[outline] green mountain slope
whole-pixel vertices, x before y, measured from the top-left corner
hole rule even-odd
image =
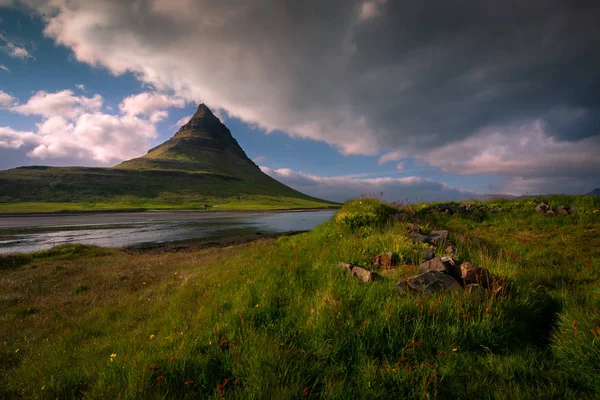
[[[186,124],[168,141],[152,149],[144,156],[126,161],[112,168],[56,167],[23,167],[0,172],[0,212],[119,209],[176,208],[204,208],[204,204],[216,205],[228,209],[256,209],[327,207],[335,204],[308,196],[290,188],[265,174],[250,160],[234,138],[229,129],[202,103],[192,119]]]

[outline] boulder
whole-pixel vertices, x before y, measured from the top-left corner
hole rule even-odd
[[[563,205],[559,206],[556,210],[558,214],[565,215],[570,215],[570,211],[569,207],[567,207]]]
[[[419,233],[414,233],[410,235],[411,238],[414,243],[425,243],[427,238],[426,236]]]
[[[394,252],[388,251],[390,252],[383,253],[376,256],[371,260],[371,266],[378,268],[389,268],[393,266],[398,264],[398,257]]]
[[[447,274],[442,272],[425,272],[425,273],[409,278],[396,284],[396,290],[402,294],[413,292],[424,294],[430,294],[442,290],[457,290],[460,285],[456,280]]]
[[[446,254],[452,255],[456,253],[456,249],[454,245],[450,244],[450,245],[446,247],[444,251],[445,251]]]
[[[504,211],[502,207],[498,206],[499,207],[496,207],[490,210],[493,212],[498,213],[499,213]]]
[[[434,258],[421,264],[418,268],[420,272],[443,272],[455,278],[460,279],[460,269],[457,268],[454,262],[451,257],[446,257],[442,258],[438,257],[434,257]]]
[[[424,261],[428,261],[434,258],[435,258],[436,254],[434,247],[433,249],[429,249],[423,252],[422,256],[424,260]]]
[[[549,210],[547,211],[546,211],[544,215],[551,217],[555,216],[556,214],[553,210]]]
[[[426,238],[426,242],[433,245],[442,243],[448,240],[448,231],[446,230],[434,230],[429,233]]]
[[[544,213],[550,209],[550,206],[544,203],[540,203],[535,207],[535,211],[540,213]]]
[[[355,266],[352,270],[352,276],[357,277],[366,283],[372,282],[376,279],[378,278],[378,274],[374,272],[358,267]]]
[[[462,280],[464,281],[465,285],[477,284],[483,288],[488,289],[490,288],[492,283],[491,276],[488,270],[484,268],[474,266],[470,263],[465,261],[460,266]]]
[[[380,276],[376,273],[351,264],[342,262],[339,262],[338,265],[342,268],[348,273],[355,277],[357,277],[366,283],[371,282],[378,278]]]

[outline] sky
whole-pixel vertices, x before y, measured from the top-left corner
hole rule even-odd
[[[600,186],[600,7],[599,1],[515,0],[476,1],[306,0],[0,0],[0,170],[26,165],[111,166],[146,153],[148,149],[170,138],[203,102],[227,125],[250,158],[269,175],[308,194],[337,201],[372,193],[393,201],[422,201],[451,200],[493,193],[521,194],[586,193]]]

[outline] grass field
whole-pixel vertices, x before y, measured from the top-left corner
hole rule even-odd
[[[442,292],[426,297],[399,295],[393,288],[398,279],[415,274],[425,245],[410,242],[405,222],[392,217],[390,208],[372,199],[359,199],[340,209],[334,219],[309,233],[224,248],[168,253],[128,253],[120,250],[72,245],[34,254],[0,256],[0,398],[228,398],[251,399],[342,398],[511,398],[600,398],[600,214],[600,198],[556,196],[545,199],[555,207],[562,204],[578,207],[571,216],[546,217],[533,212],[536,199],[496,202],[506,210],[500,213],[479,212],[446,216],[425,205],[403,207],[405,218],[418,222],[424,229],[447,228],[461,258],[488,269],[508,286],[499,296],[487,291]],[[386,250],[399,254],[400,267],[382,273],[385,278],[367,285],[346,274],[335,264],[345,261],[369,268],[369,259]]]
[[[204,209],[204,205],[208,203],[210,211],[215,209],[233,210],[254,210],[337,207],[337,204],[305,195],[290,188],[269,177],[258,170],[254,179],[244,179],[213,173],[160,170],[132,170],[107,168],[58,167],[25,167],[0,172],[0,213],[60,212],[65,211],[139,211],[156,209],[167,210],[191,210]]]

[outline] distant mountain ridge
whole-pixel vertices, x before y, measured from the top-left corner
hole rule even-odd
[[[600,188],[596,188],[589,193],[589,195],[591,195],[600,196]]]
[[[204,104],[200,104],[192,118],[167,141],[151,149],[143,156],[125,161],[111,168],[57,167],[32,166],[0,171],[0,209],[19,209],[18,206],[2,206],[8,203],[38,202],[49,203],[99,203],[109,208],[174,208],[197,207],[204,202],[226,204],[231,208],[310,208],[325,207],[336,204],[308,196],[287,186],[264,173],[246,154],[226,126]]]

